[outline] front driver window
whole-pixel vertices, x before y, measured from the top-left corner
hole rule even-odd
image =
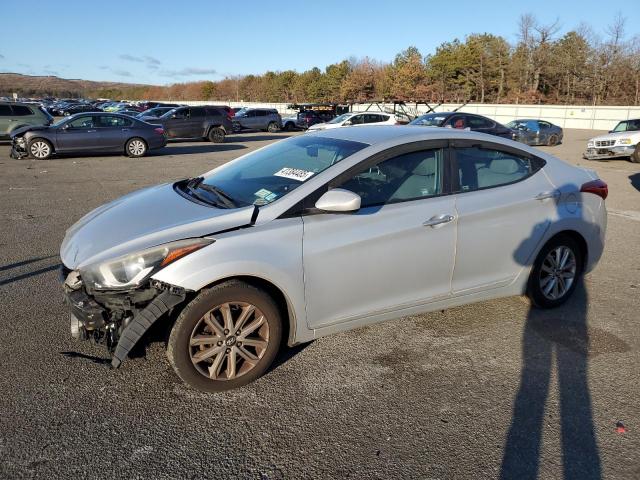
[[[350,119],[351,125],[363,124],[364,122],[364,115],[356,115]]]
[[[82,117],[75,119],[68,124],[70,129],[78,129],[93,128],[94,126],[93,117],[89,116],[87,117]]]
[[[440,194],[442,190],[442,175],[443,153],[442,149],[431,149],[404,154],[386,160],[373,167],[364,169],[339,186],[339,188],[347,189],[361,196],[361,208],[428,197]]]

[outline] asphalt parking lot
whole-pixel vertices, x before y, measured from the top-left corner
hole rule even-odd
[[[609,218],[605,255],[568,304],[554,311],[534,311],[524,298],[507,298],[394,321],[328,337],[283,353],[269,374],[240,390],[210,396],[189,389],[181,383],[165,360],[163,341],[151,341],[137,358],[127,361],[120,370],[108,370],[102,348],[72,340],[57,278],[58,251],[65,229],[90,209],[138,188],[198,174],[289,134],[256,133],[230,136],[223,145],[200,142],[174,143],[142,160],[117,156],[68,157],[45,161],[9,159],[9,145],[0,147],[0,478],[497,478],[574,478],[640,478],[640,165],[623,160],[588,162],[579,157],[592,131],[567,131],[563,145],[545,149],[570,162],[594,168],[609,185]]]

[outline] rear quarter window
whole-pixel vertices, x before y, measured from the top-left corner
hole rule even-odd
[[[33,115],[33,114],[32,110],[28,107],[21,105],[14,105],[12,106],[13,114],[16,116],[26,116]]]

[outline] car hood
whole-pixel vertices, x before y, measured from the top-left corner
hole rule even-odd
[[[65,266],[71,269],[76,269],[169,242],[188,238],[201,237],[223,230],[251,225],[255,207],[251,206],[237,209],[222,209],[201,205],[185,198],[175,191],[172,184],[163,184],[134,192],[95,209],[83,217],[71,227],[67,231],[60,249],[61,259]]]
[[[13,130],[10,134],[10,138],[12,139],[15,137],[20,136],[27,132],[32,131],[37,131],[50,130],[51,126],[42,125],[38,125],[36,126],[26,126],[17,128]]]
[[[610,133],[591,138],[589,141],[614,140],[622,138],[627,138],[639,135],[640,131],[626,131],[622,132]]]
[[[308,130],[322,130],[326,129],[337,128],[342,126],[342,124],[333,124],[325,122],[326,123],[318,123],[311,126],[310,126]]]

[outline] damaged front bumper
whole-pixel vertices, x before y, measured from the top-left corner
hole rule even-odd
[[[589,160],[606,159],[620,157],[630,157],[635,149],[635,145],[625,145],[623,146],[597,147],[589,147],[583,154],[583,158]]]
[[[23,136],[18,137],[14,137],[12,140],[12,147],[10,157],[16,159],[20,159],[28,157],[28,153],[26,143],[26,141]]]
[[[66,301],[70,308],[71,332],[73,337],[85,340],[92,340],[96,343],[105,345],[112,356],[112,366],[118,368],[138,341],[151,326],[167,312],[184,301],[187,293],[184,289],[153,280],[145,286],[133,290],[123,291],[95,292],[91,295],[87,291],[77,271],[71,271],[62,266],[59,277],[62,282]]]

